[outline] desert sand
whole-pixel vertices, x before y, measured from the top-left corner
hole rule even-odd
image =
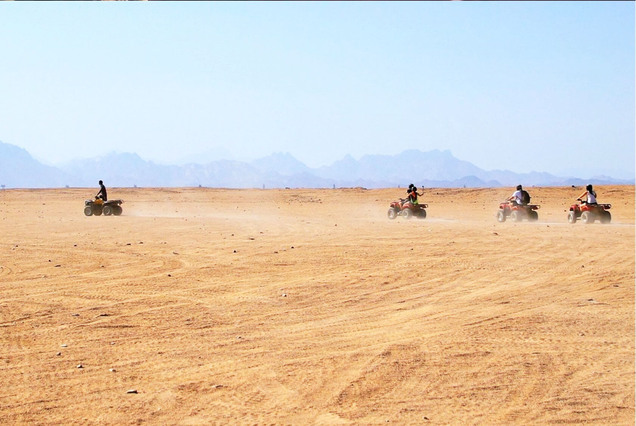
[[[390,201],[404,195],[405,189],[258,190],[109,188],[109,197],[124,199],[123,216],[84,217],[82,202],[98,189],[0,190],[0,424],[243,424],[247,423],[304,424],[535,424],[580,423],[633,425],[635,417],[634,304],[635,239],[633,186],[599,186],[599,202],[612,203],[612,224],[567,224],[567,209],[584,188],[529,188],[533,203],[541,204],[538,223],[499,223],[494,219],[498,205],[513,189],[425,189],[422,201],[429,204],[427,219],[386,219]]]

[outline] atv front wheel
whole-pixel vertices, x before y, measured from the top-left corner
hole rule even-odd
[[[502,223],[506,221],[506,216],[503,210],[499,210],[497,213],[497,218],[498,222],[502,222]]]
[[[390,208],[387,213],[387,217],[391,220],[395,219],[397,216],[397,210],[394,208]]]
[[[84,209],[84,214],[87,216],[92,216],[93,214],[93,212],[91,206],[86,206]]]
[[[531,221],[537,221],[538,219],[538,213],[535,211],[532,211],[528,212],[528,220]]]
[[[572,224],[576,223],[577,219],[576,214],[574,211],[570,211],[568,215],[568,223]]]

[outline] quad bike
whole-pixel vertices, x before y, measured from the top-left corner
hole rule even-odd
[[[425,209],[429,206],[426,204],[415,204],[411,201],[407,199],[400,199],[399,201],[395,201],[391,203],[387,213],[388,218],[392,220],[398,216],[402,216],[408,219],[413,217],[417,217],[422,219],[426,218],[427,214]]]
[[[538,221],[538,213],[536,212],[541,206],[532,204],[524,205],[515,204],[507,201],[500,204],[497,214],[497,220],[500,222],[505,222],[508,217],[514,222],[518,222],[524,219],[531,221]]]
[[[611,223],[611,214],[608,210],[611,208],[611,204],[602,204],[592,205],[585,203],[580,199],[577,199],[578,203],[572,205],[569,210],[568,217],[568,223],[574,224],[579,218],[583,223],[588,224],[592,223],[598,219],[602,224]]]
[[[85,200],[84,214],[87,216],[93,216],[91,215],[99,216],[103,214],[106,216],[115,215],[121,215],[123,210],[121,205],[124,201],[119,199],[115,200],[109,200],[104,202],[101,198],[95,196],[95,200]]]

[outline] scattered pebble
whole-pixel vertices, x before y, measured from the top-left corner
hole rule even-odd
[[[233,250],[233,253],[237,253],[237,250]]]
[[[78,317],[81,315],[77,313],[73,313],[72,316],[74,317]]]
[[[55,266],[56,268],[61,267],[61,264],[56,264]]]
[[[83,369],[84,368],[82,364],[78,364],[77,367],[79,369]]]
[[[172,277],[172,275],[170,274],[167,275],[168,277]]]
[[[62,354],[63,353],[59,352],[55,355],[57,356],[61,356]]]
[[[130,246],[131,246],[131,243],[128,243],[125,245]]]
[[[175,251],[173,251],[174,256],[175,255],[179,255],[179,253]]]
[[[127,394],[138,394],[138,391],[135,389],[131,389],[127,391]]]
[[[286,295],[288,294],[284,293],[283,292],[282,297],[286,298],[288,296]]]
[[[116,369],[112,368],[110,368],[109,371],[114,373],[115,371],[116,373]]]
[[[62,344],[61,346],[62,348],[66,348],[67,346],[67,344]]]

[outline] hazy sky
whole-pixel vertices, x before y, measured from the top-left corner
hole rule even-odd
[[[407,149],[448,149],[459,158],[486,169],[532,170],[586,177],[603,174],[633,179],[635,156],[635,63],[634,2],[237,2],[168,2],[146,3],[98,2],[0,2],[0,141],[25,148],[38,159],[54,163],[113,152],[133,152],[160,164],[190,159],[211,160],[226,157],[249,159],[285,151],[312,167],[333,163],[349,153],[357,158],[365,154],[396,154]]]

